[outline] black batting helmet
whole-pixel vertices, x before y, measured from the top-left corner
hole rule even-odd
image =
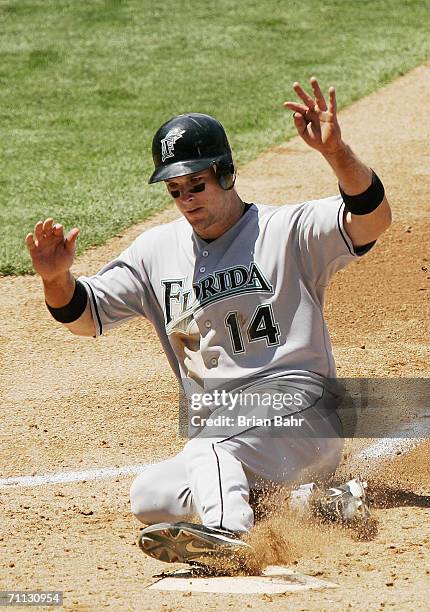
[[[188,113],[174,117],[162,125],[157,131],[153,139],[152,152],[155,169],[148,182],[153,183],[201,171],[213,166],[220,186],[226,190],[231,189],[235,182],[235,168],[229,143],[224,129],[220,122],[208,115],[197,113]]]

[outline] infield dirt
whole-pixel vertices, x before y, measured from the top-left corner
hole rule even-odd
[[[172,568],[142,555],[135,543],[140,526],[129,512],[128,495],[131,477],[71,484],[1,489],[0,590],[63,590],[66,610],[183,610],[268,609],[272,610],[379,609],[415,610],[430,597],[430,443],[424,440],[415,450],[380,464],[380,469],[363,465],[363,472],[369,469],[379,533],[371,540],[358,540],[348,531],[296,524],[276,516],[256,531],[255,544],[270,559],[294,565],[299,571],[340,584],[336,590],[314,591],[279,596],[197,595],[145,591],[155,574]],[[44,306],[40,280],[34,277],[0,278],[2,427],[2,477],[151,462],[173,455],[184,444],[177,432],[176,385],[153,330],[145,320],[136,320],[97,340],[74,337],[52,322]],[[340,120],[345,140],[382,177],[395,215],[392,226],[368,255],[336,275],[327,295],[326,312],[340,377],[429,377],[430,201],[430,62],[341,112]],[[248,201],[278,204],[295,202],[336,193],[336,180],[319,155],[296,139],[273,149],[239,171],[239,193]],[[173,219],[177,214],[171,207],[150,222],[136,226],[97,249],[88,252],[74,266],[75,274],[93,274],[147,227]],[[348,462],[371,440],[350,441],[340,473],[348,473]]]

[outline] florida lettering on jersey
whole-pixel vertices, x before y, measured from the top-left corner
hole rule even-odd
[[[191,289],[186,289],[186,279],[162,279],[161,284],[164,290],[164,307],[166,327],[177,317],[181,317],[188,309],[195,312],[207,305],[230,297],[234,295],[252,292],[266,292],[273,295],[273,287],[262,271],[255,262],[251,262],[248,267],[244,266],[237,266],[217,271],[206,276],[193,285],[194,300],[190,304]]]
[[[209,244],[194,234],[191,226],[182,218],[165,225],[152,228],[140,236],[117,258],[92,277],[80,277],[86,286],[98,335],[135,316],[145,316],[154,324],[174,372],[181,380],[191,372],[206,380],[244,378],[264,373],[311,372],[328,378],[336,375],[335,365],[323,311],[325,290],[333,274],[358,257],[343,225],[344,205],[340,195],[320,200],[279,207],[253,205],[228,232]]]

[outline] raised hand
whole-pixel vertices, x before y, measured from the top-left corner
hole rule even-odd
[[[293,86],[294,90],[298,96],[303,102],[303,104],[290,101],[286,101],[283,106],[294,111],[294,123],[298,133],[309,146],[317,150],[323,154],[332,154],[336,152],[342,144],[341,133],[340,127],[337,120],[337,109],[335,87],[329,87],[329,98],[328,105],[316,78],[312,77],[310,81],[313,93],[313,97],[306,92],[298,82],[295,82]]]
[[[80,229],[74,228],[65,236],[62,224],[54,224],[53,219],[49,218],[44,221],[40,221],[35,225],[34,232],[27,235],[25,241],[31,257],[33,266],[35,270],[44,280],[49,282],[61,276],[70,269],[74,261],[76,246],[76,242]]]

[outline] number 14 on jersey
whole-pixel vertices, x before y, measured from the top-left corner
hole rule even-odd
[[[267,346],[272,346],[279,345],[279,339],[281,334],[279,325],[275,320],[271,304],[261,304],[256,309],[246,329],[241,329],[239,315],[237,311],[232,311],[227,314],[225,318],[225,324],[229,332],[233,353],[237,354],[246,352],[244,340],[245,333],[248,343],[264,340]]]

